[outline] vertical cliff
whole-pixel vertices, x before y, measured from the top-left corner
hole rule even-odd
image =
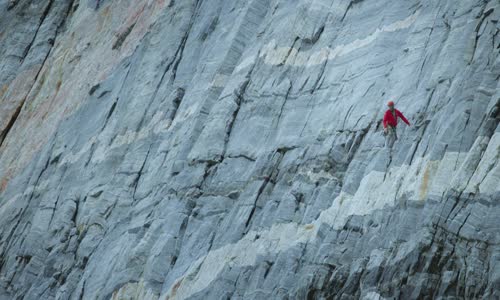
[[[0,299],[360,299],[500,298],[500,22],[499,0],[378,0],[99,0],[0,0]],[[399,124],[399,138],[392,152],[384,148],[381,121],[387,100],[394,100],[413,125]]]

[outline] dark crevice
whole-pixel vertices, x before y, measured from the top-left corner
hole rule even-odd
[[[89,95],[92,96],[95,92],[96,91],[99,89],[100,85],[101,84],[97,84],[93,86],[92,86],[90,90],[89,91]]]
[[[351,105],[348,110],[344,118],[343,123],[341,131],[342,129],[342,131],[345,130],[345,124],[350,114],[352,109],[353,109],[354,105]]]
[[[307,244],[305,244],[302,248],[301,254],[300,257],[298,257],[296,261],[297,261],[296,265],[293,271],[293,273],[298,274],[300,268],[303,264],[302,262],[306,253]]]
[[[132,196],[133,199],[136,200],[136,198],[135,196],[137,188],[145,166],[148,159],[149,155],[151,151],[152,146],[151,144],[146,154],[145,158],[141,167],[138,173],[137,172],[137,176],[134,180],[133,184],[134,188]]]
[[[340,21],[341,22],[343,22],[347,14],[351,8],[353,4],[354,1],[350,1]]]
[[[113,114],[115,110],[118,100],[118,98],[116,98],[115,102],[112,103],[114,104],[112,104],[110,109],[109,110],[107,116],[106,114],[105,122],[103,126],[103,130],[105,128],[110,118]]]
[[[208,243],[209,246],[208,247],[206,251],[208,253],[210,252],[213,246],[213,242],[214,242],[216,236],[216,232],[212,232],[210,239]]]
[[[413,161],[415,155],[427,129],[428,125],[430,122],[430,120],[423,120],[424,124],[422,125],[416,125],[417,129],[421,126],[423,126],[422,132],[419,136],[409,161],[409,165],[411,165]],[[434,87],[431,92],[429,97],[428,98],[426,103],[425,108],[422,113],[424,117],[425,116],[428,110],[429,106],[431,102],[436,89]],[[425,150],[422,156],[425,155]]]
[[[35,195],[36,189],[44,172],[48,169],[50,162],[50,157],[49,155],[45,163],[37,177],[33,185],[32,190],[27,200],[27,204],[25,208],[21,211],[17,220],[16,224],[11,231],[9,237],[5,240],[7,244],[5,248],[5,253],[9,252],[12,246],[12,243],[15,243],[15,241],[12,241],[12,237],[15,233],[19,227],[21,223],[21,221],[25,219],[25,215],[29,208]],[[51,153],[55,144],[52,140],[52,145],[48,153]],[[31,223],[27,222],[26,226]],[[31,177],[30,180],[31,183]]]
[[[435,27],[436,27],[436,22],[441,10],[441,6],[436,13],[436,18],[434,18],[433,24],[431,28],[430,27],[430,31],[423,48],[424,50],[427,49],[428,46],[433,32]],[[425,55],[421,66],[419,72],[416,83],[416,88],[418,88],[421,81],[421,77],[422,75],[423,69],[427,61],[428,57],[429,56]],[[447,33],[446,38],[442,41],[444,42],[448,37],[449,29],[451,29],[447,27]],[[440,48],[440,52],[441,50],[443,48]]]
[[[285,155],[288,151],[299,148],[296,146],[286,147],[288,146],[282,146],[284,147],[279,147],[276,151],[276,152],[282,154],[280,155]],[[281,162],[281,159],[280,160]]]
[[[95,142],[92,143],[89,153],[90,152],[87,160],[84,165],[84,167],[87,167],[90,163],[95,151],[97,147],[97,143]]]
[[[309,44],[314,44],[319,40],[321,36],[324,31],[326,25],[322,24],[310,39],[307,38],[302,41]]]
[[[171,262],[171,266],[173,267],[177,261],[177,258],[180,254],[184,239],[189,221],[189,219],[195,206],[194,202],[191,201],[186,204],[186,207],[187,211],[179,229],[179,233],[175,239],[174,253],[175,253]]]
[[[256,159],[251,157],[244,154],[238,154],[240,155],[228,156],[228,158],[243,158],[250,161],[255,162],[256,160]]]
[[[371,89],[372,88],[375,86],[376,82],[373,82],[368,88],[365,92],[362,97],[365,97]]]
[[[319,74],[317,78],[310,91],[310,94],[312,94],[316,91],[319,86],[319,84],[324,74],[326,67],[326,66],[328,63],[328,59],[325,59],[325,60],[322,66],[321,67]]]
[[[244,101],[244,97],[248,87],[249,87],[252,74],[255,67],[255,63],[246,76],[246,78],[240,85],[238,89],[234,91],[235,95],[235,102],[237,107],[233,113],[230,122],[227,127],[224,142],[224,147],[223,151],[221,155],[221,161],[225,157],[227,149],[227,145],[228,145],[233,128],[238,114],[240,110],[241,106]]]
[[[80,202],[78,198],[74,198],[76,199],[72,199],[75,203],[75,210],[72,216],[71,220],[76,227],[77,223],[77,219],[79,211]]]
[[[216,16],[211,22],[209,26],[201,33],[199,38],[201,41],[205,41],[215,30],[219,22],[218,16]]]
[[[206,181],[210,176],[217,168],[218,164],[220,164],[222,160],[206,160],[204,161],[196,161],[196,163],[203,163],[205,164],[205,168],[202,180],[201,181],[197,186],[201,191],[204,185]]]
[[[84,280],[82,284],[82,288],[81,288],[79,296],[79,300],[84,300],[85,286],[86,280]]]
[[[4,250],[1,254],[0,259],[3,257],[4,253],[8,253],[12,245],[11,246],[11,241],[15,233],[19,227],[22,220],[23,220],[25,211],[28,209],[26,207],[25,209],[21,209],[19,213],[15,217],[14,219],[17,219],[16,223],[9,232],[5,240],[6,246],[6,247],[2,249]],[[2,270],[1,268],[0,271]]]
[[[238,114],[240,109],[241,105],[238,105],[234,112],[233,112],[232,116],[227,128],[226,133],[224,140],[224,147],[222,155],[221,153],[220,161],[222,161],[224,158],[227,150],[227,146],[229,142],[232,130]]]
[[[101,129],[101,133],[103,132],[107,125],[111,117],[115,111],[117,106],[118,102],[121,98],[117,97],[111,106],[106,116],[105,121]],[[131,68],[129,64],[127,67],[127,71],[122,82],[119,90],[121,91],[127,80],[130,73]],[[98,89],[100,85],[101,84],[98,84],[93,87],[97,86],[97,87],[94,91]],[[112,144],[113,140],[112,138],[109,145],[108,146]]]
[[[39,24],[35,33],[32,40],[31,41],[25,49],[23,53],[23,62],[24,60],[28,54],[38,34],[40,28],[48,15],[49,12],[53,4],[54,0],[50,0],[48,4],[42,14]]]
[[[191,18],[189,26],[182,40],[179,48],[174,57],[173,65],[172,69],[171,82],[174,82],[176,78],[177,69],[183,57],[183,53],[186,45],[187,40],[191,32],[197,12],[199,7],[200,1],[197,1],[195,7],[194,12]],[[175,58],[177,58],[176,62]]]
[[[463,222],[459,228],[458,228],[457,232],[457,236],[460,236],[460,232],[463,227],[466,223],[468,219],[471,214],[471,212],[469,212],[465,218]]]
[[[280,126],[279,125],[284,108],[285,105],[288,99],[290,93],[292,89],[292,85],[291,83],[284,97],[284,99],[282,105],[281,105],[277,120],[276,128]]]
[[[303,91],[308,82],[310,78],[310,77],[309,75],[305,81],[304,81],[302,85],[299,89],[298,92],[299,92]]]
[[[475,33],[475,37],[474,41],[472,54],[470,60],[469,59],[469,64],[471,64],[473,62],[474,58],[477,48],[479,39],[481,36],[481,34],[479,32],[480,29],[485,20],[494,10],[495,9],[491,8],[487,11],[483,11],[482,16],[477,25],[474,32]]]
[[[57,195],[56,202],[55,200],[54,207],[53,206],[52,211],[50,219],[48,224],[48,228],[50,228],[51,225],[57,209],[58,204],[60,197],[60,190]]]
[[[253,216],[257,207],[257,202],[259,198],[263,192],[270,180],[270,178],[269,177],[265,177],[258,191],[251,211],[245,223],[245,228],[249,228],[247,227],[249,226]]]
[[[116,206],[119,203],[117,202],[119,201],[115,200],[112,205],[111,205],[107,208],[103,214],[103,217],[107,220],[111,214],[114,210]]]
[[[427,55],[425,56],[424,57],[424,58],[420,67],[418,76],[416,82],[416,88],[418,88],[421,81],[421,77],[423,72],[423,69],[426,63],[427,59]],[[431,29],[431,33],[432,35],[432,31]]]
[[[61,24],[62,29],[63,28],[67,28],[67,24],[68,19],[71,19],[73,15],[77,10],[79,6],[79,1],[81,0],[71,0],[71,2],[69,6],[66,14],[66,18],[64,20]]]
[[[175,74],[179,63],[182,58],[182,54],[184,50],[185,45],[188,38],[191,30],[194,23],[194,20],[196,16],[198,6],[200,1],[197,1],[195,5],[195,9],[191,17],[190,22],[186,31],[171,61],[167,64],[157,85],[154,94],[153,99],[155,98],[159,90],[165,79],[165,76],[172,67],[172,75],[171,79],[175,80],[176,75]],[[180,56],[180,58],[177,57]]]
[[[8,11],[14,8],[19,2],[19,0],[9,0],[7,8]]]
[[[133,29],[135,27],[136,23],[134,23],[128,27],[125,31],[118,35],[117,39],[114,43],[112,47],[112,50],[119,50],[125,41],[126,39]]]
[[[174,120],[176,116],[181,103],[183,98],[185,94],[185,90],[182,88],[177,88],[175,92],[176,93],[172,101],[173,107],[172,111],[168,117],[172,122]]]
[[[458,204],[460,201],[461,195],[462,197],[462,192],[459,192],[458,195],[454,196],[449,195],[446,201],[451,201],[452,198],[455,198],[451,209],[448,213],[445,219],[444,218],[444,223],[446,223],[450,218],[450,216],[455,209]],[[439,223],[438,225],[440,225]]]
[[[2,145],[7,136],[12,128],[18,117],[24,104],[24,99],[17,108],[9,121],[5,129],[1,132],[0,137],[0,149]]]
[[[353,5],[359,3],[363,1],[364,0],[350,0],[350,1],[347,7],[345,12],[340,21],[341,21],[342,23],[345,18],[348,12],[349,12]]]
[[[349,150],[347,160],[350,162],[354,157],[360,148],[363,141],[368,132],[369,132],[369,128],[371,127],[372,123],[369,123],[368,126],[360,130],[356,136],[354,141],[352,145]]]
[[[285,64],[291,53],[295,48],[294,47],[296,43],[299,39],[299,37],[296,37],[293,42],[289,50],[283,59],[279,64],[276,65],[279,66],[283,66]]]
[[[300,209],[300,206],[304,204],[304,194],[302,193],[295,193],[293,194],[295,201],[295,211],[293,212],[297,213]]]
[[[49,56],[52,51],[54,43],[50,43],[50,48],[47,52],[34,78],[32,85],[24,97],[20,102],[9,122],[5,130],[0,133],[0,148],[13,126],[26,102],[27,97],[28,97],[37,81],[41,71],[45,65],[46,62]],[[51,0],[42,15],[40,23],[33,39],[26,49],[22,59],[24,60],[36,38],[38,31],[40,27],[43,23],[49,12],[51,7],[54,0]],[[67,11],[66,14],[57,28],[54,37],[54,41],[57,36],[61,25],[68,16],[69,11]],[[72,0],[69,6],[72,7],[73,0]]]
[[[418,139],[412,153],[409,161],[409,165],[411,165],[413,161],[415,155],[422,140],[427,129],[428,125],[431,122],[429,121],[425,121],[423,126],[422,132],[418,138]]]
[[[300,137],[302,137],[302,135],[305,129],[306,128],[313,110],[313,107],[311,107],[307,115],[304,125],[301,130],[299,136]]]
[[[101,92],[97,98],[99,99],[110,93],[110,91],[105,91]]]
[[[269,182],[270,183],[275,184],[277,180],[279,173],[279,167],[287,151],[295,148],[280,148],[275,151],[275,156],[277,153],[278,157],[272,167],[267,174],[264,174],[262,183],[257,192],[257,194],[254,200],[253,206],[251,211],[245,223],[245,227],[248,231],[248,228],[257,208],[258,201],[263,193]]]
[[[274,264],[274,262],[270,261],[265,261],[266,265],[266,270],[265,270],[263,278],[266,279],[269,274],[270,271]]]
[[[434,94],[436,90],[436,88],[433,88],[431,93],[430,94],[430,95],[427,100],[424,111],[423,112],[424,114],[427,113],[428,110]]]

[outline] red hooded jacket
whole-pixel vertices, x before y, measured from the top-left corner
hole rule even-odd
[[[388,109],[385,114],[383,120],[383,124],[384,128],[387,128],[388,125],[392,127],[397,127],[397,119],[398,117],[402,119],[407,125],[411,125],[410,124],[409,122],[399,110],[395,109],[394,110],[396,117],[393,115],[390,109]]]

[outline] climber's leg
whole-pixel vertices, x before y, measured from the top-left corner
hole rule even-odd
[[[386,144],[385,144],[387,148],[392,149],[393,146],[395,141],[397,138],[395,129],[391,127],[389,127],[386,136]]]

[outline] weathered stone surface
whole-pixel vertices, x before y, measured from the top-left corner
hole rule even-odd
[[[198,0],[93,1],[89,0],[0,0],[0,299],[353,299],[474,298],[495,299],[500,297],[500,112],[500,4],[498,0],[428,1],[253,0],[249,1]],[[399,125],[399,139],[391,154],[385,147],[380,123],[387,99],[394,99],[413,126]]]

